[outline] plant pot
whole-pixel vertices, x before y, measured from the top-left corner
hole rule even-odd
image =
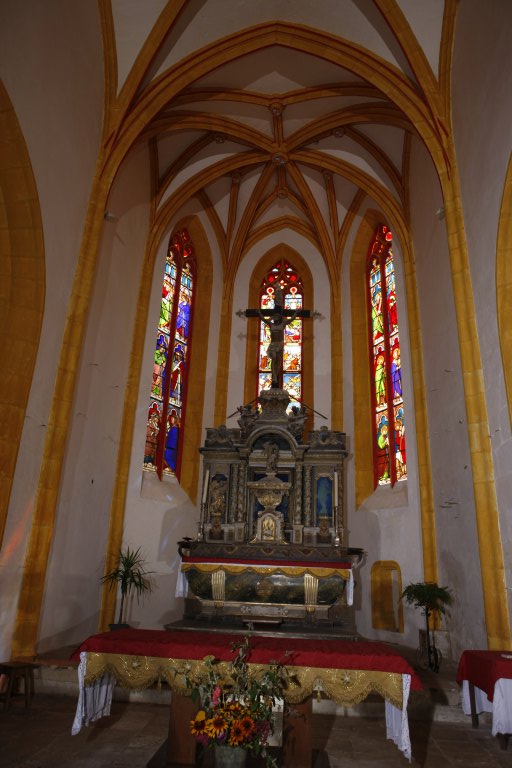
[[[215,768],[242,768],[246,765],[247,750],[241,747],[233,747],[226,745],[215,745],[214,749],[215,755]]]

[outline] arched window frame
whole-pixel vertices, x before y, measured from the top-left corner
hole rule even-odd
[[[401,378],[400,345],[395,289],[389,287],[388,278],[392,279],[394,287],[394,267],[392,249],[392,233],[384,224],[377,225],[369,250],[365,272],[367,296],[369,336],[369,359],[371,386],[374,480],[375,486],[389,484],[393,485],[407,476],[406,465],[405,420]],[[377,322],[381,323],[382,336],[375,337],[374,333]],[[387,444],[381,428],[382,425],[387,427]],[[379,294],[381,300],[379,309],[375,299]],[[390,315],[393,306],[394,318]],[[382,469],[387,463],[387,470]]]
[[[284,309],[304,309],[304,286],[300,273],[288,259],[280,258],[266,273],[262,280],[259,297],[259,305],[261,309],[268,309],[274,307],[274,294],[275,286],[279,285],[283,293]],[[291,402],[289,408],[304,401],[304,324],[302,318],[297,317],[285,329],[284,363],[279,385],[296,397]],[[270,387],[271,380],[269,360],[265,363],[266,351],[269,341],[269,331],[264,321],[260,319],[257,350],[257,364],[256,397],[262,389]],[[286,352],[293,355],[292,359],[297,361],[298,368],[287,368],[286,359]],[[286,334],[291,331],[300,338],[294,341],[287,341]],[[286,380],[290,377],[294,380],[293,386]]]
[[[161,480],[164,474],[175,475],[180,479],[187,400],[188,383],[193,333],[193,325],[197,271],[194,246],[186,228],[177,231],[171,236],[167,252],[162,285],[162,297],[154,358],[153,379],[150,396],[144,462],[144,469],[155,470]],[[172,396],[171,385],[179,381],[179,396]],[[162,331],[161,323],[164,316],[169,333]],[[168,463],[170,454],[175,462],[174,468]],[[161,397],[157,397],[159,378]],[[155,410],[160,414],[156,424]],[[161,342],[167,338],[167,347]],[[169,355],[169,349],[173,349],[173,354]]]

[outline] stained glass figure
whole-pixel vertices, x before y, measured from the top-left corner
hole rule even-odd
[[[281,290],[284,301],[284,308],[293,312],[303,308],[303,286],[299,275],[294,267],[285,260],[281,260],[269,271],[262,282],[260,297],[260,309],[272,309],[275,305],[274,301],[275,293]],[[287,324],[284,331],[283,369],[281,376],[280,386],[287,390],[292,398],[289,409],[298,401],[302,401],[303,387],[302,379],[303,367],[302,339],[303,333],[303,319],[299,316]],[[258,371],[258,391],[271,388],[272,383],[271,370],[271,365],[268,353],[268,346],[270,342],[270,330],[267,324],[260,319],[259,330]]]
[[[378,484],[391,484],[406,477],[406,458],[405,423],[402,393],[402,378],[395,278],[392,250],[392,234],[386,226],[380,225],[377,229],[369,251],[367,274],[370,344],[373,369],[372,381],[375,445],[374,456],[375,479]]]
[[[162,286],[162,295],[154,356],[153,377],[150,394],[144,461],[144,468],[156,471],[159,477],[164,473],[179,475],[180,459],[180,438],[185,416],[187,368],[190,354],[194,284],[195,280],[195,258],[193,245],[187,230],[181,230],[172,236],[167,253]]]

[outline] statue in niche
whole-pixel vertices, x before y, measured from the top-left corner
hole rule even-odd
[[[272,474],[276,474],[277,470],[277,465],[279,454],[279,448],[277,444],[272,442],[265,443],[263,448],[266,459],[266,471],[267,475]]]

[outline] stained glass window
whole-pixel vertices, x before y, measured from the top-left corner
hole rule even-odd
[[[370,248],[367,271],[367,282],[370,313],[369,318],[371,346],[370,353],[372,373],[372,394],[374,418],[373,429],[374,433],[375,479],[377,484],[392,484],[406,477],[406,446],[399,331],[396,301],[396,289],[392,250],[392,232],[385,226],[379,224]]]
[[[159,477],[164,473],[179,475],[181,454],[181,440],[185,417],[187,372],[189,364],[191,341],[195,276],[195,258],[193,244],[187,231],[182,229],[171,237],[165,263],[159,319],[157,329],[147,426],[144,462],[144,468],[156,471]]]
[[[303,387],[302,375],[303,371],[303,352],[302,348],[303,322],[302,318],[296,317],[287,324],[284,331],[283,368],[279,385],[287,391],[292,399],[289,408],[302,401]],[[263,280],[260,295],[260,309],[267,310],[274,307],[275,290],[278,285],[281,289],[284,301],[284,309],[294,311],[303,309],[303,285],[300,277],[295,268],[285,260],[280,260],[267,274]],[[271,388],[271,365],[268,353],[268,346],[270,342],[270,333],[269,326],[261,319],[260,322],[258,358],[258,391]]]

